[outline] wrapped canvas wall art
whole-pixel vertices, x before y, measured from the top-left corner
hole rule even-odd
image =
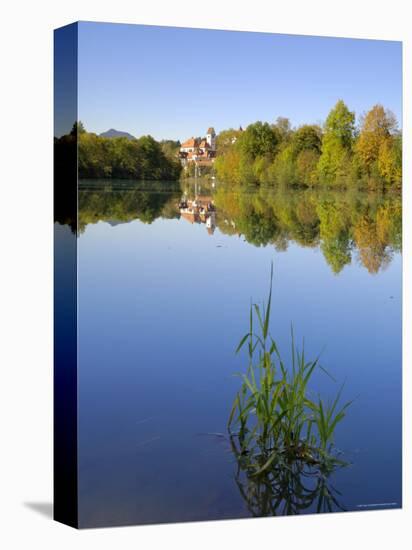
[[[54,227],[55,240],[54,519],[77,528],[389,509],[402,507],[402,338],[402,46],[400,42],[81,22],[55,30]]]

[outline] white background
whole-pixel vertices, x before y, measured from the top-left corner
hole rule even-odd
[[[0,243],[0,352],[1,356],[0,409],[0,544],[3,549],[26,548],[149,548],[254,548],[263,547],[295,549],[351,548],[398,549],[410,547],[411,517],[410,435],[412,431],[410,419],[411,357],[410,337],[412,333],[410,309],[411,254],[410,223],[411,201],[411,50],[412,20],[406,0],[304,0],[243,2],[207,0],[149,0],[144,4],[125,0],[17,1],[2,5],[0,83],[1,105],[0,132],[1,146]],[[32,508],[51,509],[52,489],[52,81],[52,29],[78,19],[89,20],[155,24],[368,38],[404,40],[404,192],[404,510],[313,516],[78,531],[56,523]]]

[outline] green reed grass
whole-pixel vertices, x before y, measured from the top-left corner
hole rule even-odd
[[[248,366],[245,373],[241,375],[241,386],[236,396],[229,416],[228,427],[232,442],[236,439],[236,448],[240,458],[247,461],[247,469],[250,475],[258,475],[280,465],[290,467],[293,462],[320,468],[324,473],[346,463],[339,459],[334,444],[334,435],[337,425],[342,421],[351,402],[340,405],[342,387],[332,402],[324,401],[320,396],[316,399],[311,398],[308,385],[316,369],[323,369],[319,364],[319,359],[307,360],[303,344],[300,352],[295,343],[293,328],[291,330],[291,360],[288,368],[283,361],[277,346],[269,331],[272,301],[273,264],[272,264],[268,302],[260,306],[253,303],[250,308],[248,332],[242,338],[237,348],[237,353],[246,346],[248,358]]]

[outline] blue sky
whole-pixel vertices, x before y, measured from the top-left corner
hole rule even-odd
[[[205,134],[207,128],[213,125],[217,132],[230,127],[246,126],[257,120],[272,122],[279,116],[287,116],[293,125],[322,122],[340,97],[358,116],[378,102],[392,110],[400,122],[402,105],[402,47],[400,42],[313,37],[273,34],[82,22],[79,27],[79,116],[88,131],[99,133],[111,128],[130,132],[136,136],[150,134],[157,139],[184,139]]]

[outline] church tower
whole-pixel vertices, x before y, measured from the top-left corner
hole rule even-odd
[[[206,138],[208,145],[209,143],[210,148],[212,151],[216,150],[216,136],[215,131],[213,127],[209,127],[207,131]]]

